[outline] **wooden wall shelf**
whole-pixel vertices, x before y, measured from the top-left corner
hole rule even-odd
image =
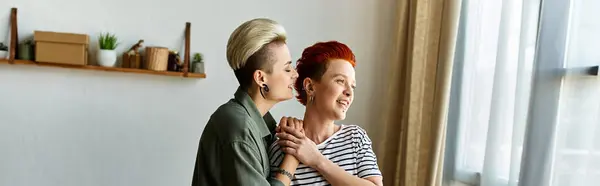
[[[8,59],[0,59],[0,64],[25,65],[37,66],[54,67],[75,69],[92,70],[101,71],[118,72],[131,73],[144,74],[168,76],[174,76],[186,78],[206,78],[206,75],[203,73],[193,73],[189,71],[190,57],[191,23],[187,22],[185,29],[185,50],[183,68],[183,72],[163,71],[157,71],[145,69],[130,68],[108,67],[97,66],[87,65],[70,65],[50,63],[44,63],[27,60],[22,60],[16,59],[16,53],[18,41],[17,8],[12,8],[11,11],[10,21],[11,27],[10,34],[10,50]]]
[[[125,68],[111,67],[107,67],[87,65],[83,66],[75,65],[68,65],[47,63],[43,63],[26,60],[16,60],[12,63],[7,59],[0,59],[0,64],[28,65],[50,67],[54,67],[75,69],[92,70],[100,71],[119,72],[129,73],[148,74],[155,75],[172,76],[185,77],[183,72],[161,71],[156,71],[143,69]],[[192,73],[187,73],[187,78],[206,78],[206,74]]]

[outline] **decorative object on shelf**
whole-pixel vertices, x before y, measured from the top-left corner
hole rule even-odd
[[[125,68],[137,68],[135,69],[141,68],[141,56],[139,52],[139,48],[140,50],[144,41],[144,40],[141,39],[127,51],[123,54],[123,59],[122,67]]]
[[[140,50],[143,45],[144,41],[143,39],[140,39],[136,44],[131,47],[130,48],[127,52],[127,53],[131,55],[138,54],[139,54],[139,48]]]
[[[145,62],[144,67],[147,69],[157,71],[166,71],[168,66],[168,62],[169,52],[168,48],[162,47],[146,47],[145,54],[146,52]]]
[[[23,42],[19,44],[18,49],[18,53],[17,57],[18,59],[27,60],[34,60],[34,54],[35,56],[34,49],[34,43],[32,39],[28,39]]]
[[[193,68],[192,68],[194,73],[204,73],[204,67],[203,54],[201,53],[195,53],[194,56],[192,63]]]
[[[172,71],[179,72],[183,70],[183,63],[180,58],[178,51],[171,50],[169,53],[168,67],[167,69],[168,71]]]
[[[34,31],[35,53],[35,57],[37,62],[55,63],[59,64],[76,65],[88,65],[88,51],[89,37],[85,34],[65,33],[45,31]]]
[[[8,57],[8,46],[4,45],[5,44],[0,42],[0,59],[7,59]]]
[[[116,63],[117,59],[116,49],[119,44],[117,37],[113,34],[108,33],[104,34],[100,34],[98,41],[99,41],[99,51],[97,55],[97,61],[99,65],[106,67],[114,67]]]

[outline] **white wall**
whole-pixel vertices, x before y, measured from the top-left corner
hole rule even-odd
[[[7,38],[10,7],[19,7],[19,34],[22,39],[35,30],[44,30],[83,33],[92,35],[92,49],[96,46],[96,37],[100,31],[114,31],[122,40],[121,52],[140,39],[146,39],[146,45],[159,45],[182,50],[185,21],[192,22],[192,52],[201,52],[205,55],[207,79],[187,79],[159,76],[0,64],[0,185],[93,186],[145,185],[176,186],[190,185],[199,137],[210,114],[221,104],[230,98],[238,85],[225,60],[225,45],[231,31],[242,22],[257,17],[268,17],[283,23],[289,34],[289,47],[295,60],[300,56],[302,49],[318,41],[338,40],[347,44],[355,51],[358,59],[357,75],[358,83],[356,98],[345,123],[362,125],[370,131],[372,138],[377,138],[377,120],[383,87],[384,71],[390,55],[395,2],[391,0],[362,0],[246,1],[221,0],[217,1],[183,0],[162,1],[130,0],[2,0],[0,4],[0,42]],[[302,116],[303,108],[294,100],[279,105],[272,111],[277,118],[283,115]]]

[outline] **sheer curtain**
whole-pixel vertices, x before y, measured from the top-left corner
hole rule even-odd
[[[517,185],[526,123],[533,68],[540,0],[505,0],[501,1],[479,0],[465,0],[463,6],[463,12],[461,20],[461,30],[462,40],[457,41],[460,49],[458,62],[454,75],[455,80],[452,89],[453,95],[458,95],[451,100],[451,109],[457,109],[457,119],[449,122],[449,127],[457,127],[454,158],[446,161],[455,161],[452,168],[452,180],[472,185],[494,186]]]

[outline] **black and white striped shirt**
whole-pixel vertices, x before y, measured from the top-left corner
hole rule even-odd
[[[349,174],[363,178],[382,175],[378,167],[377,159],[372,149],[372,143],[365,130],[355,125],[341,125],[341,129],[317,146],[320,152],[327,158],[342,168],[346,170]],[[312,168],[300,163],[295,172],[295,177],[292,181],[291,185],[330,185],[319,172]],[[269,154],[271,169],[274,170],[281,164],[284,154],[277,143],[273,143],[269,149]]]

